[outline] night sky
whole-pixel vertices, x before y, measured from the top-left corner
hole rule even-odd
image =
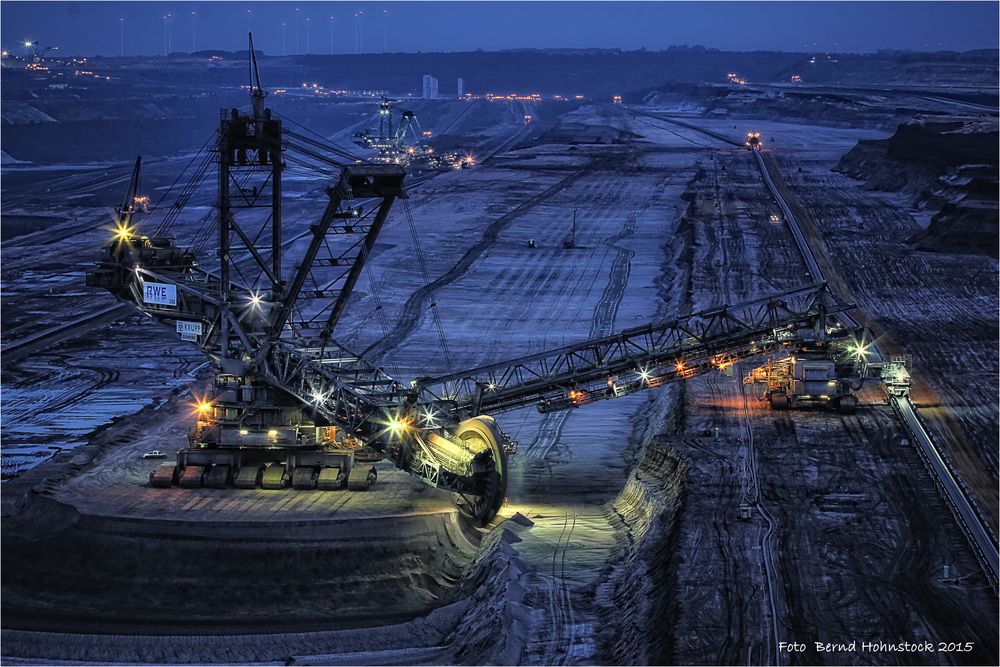
[[[3,48],[22,53],[24,39],[37,40],[41,46],[58,45],[60,54],[89,55],[119,55],[124,17],[124,54],[164,54],[169,33],[170,51],[192,51],[192,39],[197,49],[244,49],[248,26],[254,32],[256,46],[269,54],[326,53],[334,53],[351,53],[362,52],[465,51],[479,49],[598,47],[659,50],[675,44],[695,44],[727,50],[756,50],[870,52],[878,49],[957,50],[998,47],[998,2],[983,2],[245,2],[0,2]]]

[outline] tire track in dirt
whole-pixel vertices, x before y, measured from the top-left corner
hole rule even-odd
[[[609,274],[609,279],[601,298],[595,307],[589,337],[594,338],[610,335],[613,331],[617,313],[627,287],[631,268],[631,262],[635,252],[620,243],[633,235],[637,221],[653,204],[661,198],[665,189],[673,180],[672,175],[657,185],[650,196],[628,215],[621,231],[606,240],[605,245],[616,252]],[[536,440],[531,450],[531,457],[537,459],[545,459],[558,443],[565,424],[573,410],[554,413],[553,424],[545,424],[545,430],[540,432],[540,438]]]
[[[572,185],[585,176],[597,170],[597,164],[594,162],[570,174],[544,191],[532,197],[489,225],[480,240],[471,247],[446,273],[415,291],[407,300],[399,320],[393,329],[387,336],[371,345],[362,352],[361,356],[377,364],[390,350],[396,347],[414,331],[428,307],[428,303],[436,292],[463,277],[469,270],[475,261],[485,253],[496,241],[500,233],[517,219]]]

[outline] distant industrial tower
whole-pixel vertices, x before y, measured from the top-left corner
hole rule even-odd
[[[422,82],[423,86],[423,99],[436,99],[438,96],[438,79],[428,74],[424,74]]]
[[[457,77],[457,85],[456,89],[457,91],[457,97],[462,97],[464,93],[464,81],[462,77]]]

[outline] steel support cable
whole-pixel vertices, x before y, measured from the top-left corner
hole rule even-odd
[[[402,199],[403,207],[414,246],[414,250],[424,285],[430,285],[429,273],[421,247],[410,207],[407,199]],[[432,293],[430,307],[433,322],[436,329],[448,372],[452,373],[454,369],[442,322],[437,307],[436,299]]]
[[[291,131],[287,131],[288,136],[292,137],[301,142],[304,142],[318,149],[330,152],[351,162],[361,160],[361,158],[349,152],[338,147],[320,142],[301,134]]]
[[[333,146],[326,145],[297,132],[288,132],[287,134],[290,139],[286,140],[286,145],[303,146],[308,146],[313,149],[332,153],[338,157],[346,159],[350,162],[354,161],[353,156]],[[324,159],[329,160],[334,160],[329,155],[323,155]]]
[[[340,152],[354,160],[361,160],[363,159],[352,154],[348,151],[344,149],[338,149],[329,144],[327,138],[317,133],[311,129],[299,123],[288,117],[281,114],[275,114],[280,118],[287,121],[292,124],[317,137],[318,141],[329,147],[333,150]]]
[[[217,227],[218,221],[218,217],[214,217],[207,226],[202,226],[196,235],[190,246],[191,251],[197,256],[200,255],[208,241],[212,236]],[[252,177],[252,173],[245,174],[241,183],[237,183],[240,189],[244,188]],[[214,206],[207,215],[198,223],[203,224],[217,210]]]
[[[217,130],[213,130],[208,138],[179,173],[173,182],[158,200],[151,210],[157,210],[160,205],[170,193],[190,167],[202,154],[206,149],[217,137]],[[207,155],[211,155],[210,151]]]
[[[343,167],[344,164],[333,159],[314,152],[300,145],[289,141],[279,142],[265,137],[260,140],[265,144],[273,148],[278,147],[284,156],[290,150],[295,150],[299,152],[310,156],[339,168]],[[286,131],[286,134],[317,146],[322,150],[326,150],[346,157],[352,161],[361,160],[352,154],[332,146],[321,144],[303,135],[290,131]]]
[[[181,192],[157,229],[157,234],[164,234],[171,228],[188,202],[198,189],[200,189],[209,173],[209,167],[213,160],[207,159],[199,167],[185,187]]]
[[[213,207],[198,223],[200,228],[189,247],[189,251],[196,257],[201,256],[218,227],[219,216],[217,214],[217,208]],[[239,186],[244,187],[253,175],[247,174]],[[247,257],[244,257],[232,263],[235,265]]]
[[[364,262],[364,269],[371,287],[380,326],[382,332],[383,340],[387,339],[390,331],[384,309],[377,283],[372,269],[368,259],[368,254],[365,249],[364,245],[362,245],[360,256]],[[400,377],[398,361],[396,357],[394,346],[388,350],[388,364],[393,376],[397,378]]]
[[[217,210],[213,207],[209,211],[198,223],[199,229],[191,243],[189,249],[196,257],[200,255],[208,241],[211,237],[216,229],[218,219],[217,214]]]
[[[217,130],[212,132],[208,138],[178,175],[173,182],[158,200],[156,204],[151,209],[151,211],[156,211],[191,166],[202,154],[206,149],[217,137]],[[163,220],[154,232],[154,237],[162,234]],[[211,150],[201,159],[205,160],[208,157],[212,155]]]
[[[297,143],[289,142],[287,144],[287,150],[294,151],[307,156],[334,167],[341,168],[344,166],[344,162],[339,162],[312,150],[312,149]]]
[[[332,173],[326,170],[332,166],[339,170],[344,165],[328,159],[307,149],[304,150],[296,144],[288,144],[288,150],[285,154],[285,161],[290,160],[298,164],[307,169],[314,171],[324,171],[324,173]],[[302,154],[298,155],[290,154],[290,150]]]
[[[286,162],[290,161],[299,165],[302,170],[306,173],[311,174],[318,172],[323,174],[332,178],[335,178],[339,175],[335,172],[331,171],[324,167],[319,166],[299,158],[294,157],[286,154],[285,157]]]
[[[311,129],[299,123],[293,119],[277,112],[273,112],[273,115],[298,127],[315,136],[320,140],[327,141],[327,138],[323,136]]]
[[[172,205],[155,231],[155,235],[159,236],[168,232],[176,221],[184,207],[193,195],[201,186],[204,182],[208,174],[208,163],[213,161],[209,159],[202,163],[185,186]]]

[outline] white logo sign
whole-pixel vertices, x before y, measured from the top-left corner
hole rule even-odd
[[[144,282],[144,290],[143,299],[145,303],[172,306],[177,306],[176,293],[176,286],[174,285],[151,282]]]
[[[196,336],[202,334],[202,322],[195,322],[179,320],[176,323],[176,332],[183,335],[192,335]]]

